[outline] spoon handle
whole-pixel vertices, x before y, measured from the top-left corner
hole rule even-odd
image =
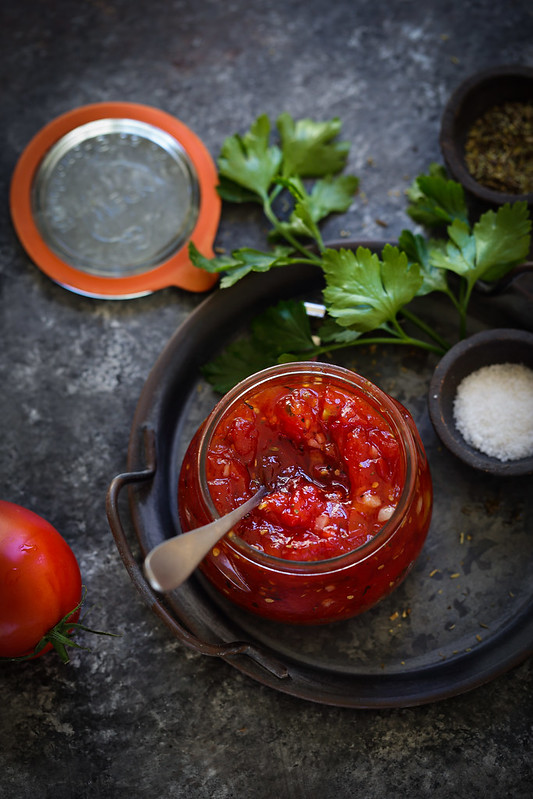
[[[149,552],[144,561],[144,572],[147,579],[154,590],[160,592],[173,590],[183,583],[190,575],[214,545],[239,521],[258,504],[268,489],[263,485],[250,499],[227,514],[211,523],[171,538],[159,544]]]

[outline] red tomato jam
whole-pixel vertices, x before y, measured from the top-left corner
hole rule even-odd
[[[348,618],[366,610],[393,590],[408,573],[421,549],[429,527],[432,503],[432,486],[426,457],[414,424],[406,409],[364,378],[340,367],[306,362],[273,367],[250,377],[226,395],[193,438],[181,468],[178,494],[181,524],[185,532],[235,508],[253,495],[260,485],[266,484],[269,490],[263,501],[214,547],[201,566],[204,575],[229,599],[260,616],[290,623],[319,623]]]

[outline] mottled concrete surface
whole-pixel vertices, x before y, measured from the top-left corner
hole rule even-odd
[[[54,284],[32,264],[17,240],[9,218],[8,185],[17,160],[30,138],[55,116],[89,102],[123,100],[154,105],[184,120],[204,141],[214,157],[227,134],[246,129],[259,113],[343,119],[343,135],[352,142],[349,169],[361,178],[361,191],[345,216],[327,221],[325,235],[335,239],[344,232],[363,239],[395,238],[406,224],[404,191],[412,178],[440,157],[437,132],[448,94],[468,75],[499,63],[533,63],[533,11],[527,0],[429,0],[425,3],[395,0],[220,2],[213,0],[20,0],[2,6],[0,54],[3,144],[0,155],[3,202],[0,223],[0,496],[43,514],[63,533],[78,557],[88,590],[91,626],[123,633],[119,638],[82,639],[92,650],[75,652],[68,667],[49,656],[34,663],[1,664],[0,794],[7,799],[34,797],[196,797],[200,799],[350,797],[486,797],[522,799],[533,792],[532,748],[533,690],[530,660],[468,694],[415,708],[369,711],[330,707],[293,698],[260,685],[223,662],[187,651],[141,601],[118,555],[105,515],[105,492],[112,477],[124,469],[133,410],[152,365],[179,323],[196,307],[202,298],[172,288],[138,300],[109,302],[79,297]],[[264,221],[248,209],[224,208],[217,244],[223,248],[263,243]]]

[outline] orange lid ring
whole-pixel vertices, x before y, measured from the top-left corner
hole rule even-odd
[[[16,165],[10,188],[10,208],[14,227],[25,250],[38,267],[57,283],[77,293],[102,298],[122,298],[140,296],[168,286],[176,286],[190,291],[201,292],[212,288],[218,277],[193,266],[188,256],[188,244],[191,240],[205,257],[213,257],[213,244],[220,218],[221,202],[216,190],[218,179],[216,167],[208,151],[200,139],[187,127],[176,118],[160,110],[135,103],[113,102],[87,105],[61,115],[45,126],[28,144]],[[199,184],[199,208],[192,232],[186,243],[160,263],[139,274],[115,277],[92,274],[69,264],[53,251],[44,240],[34,218],[32,199],[34,180],[45,155],[64,136],[79,126],[102,119],[125,119],[136,120],[160,129],[177,141],[190,160]]]

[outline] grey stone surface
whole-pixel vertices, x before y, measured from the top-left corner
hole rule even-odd
[[[124,469],[133,410],[151,367],[177,326],[202,299],[173,288],[140,299],[109,302],[80,297],[54,284],[32,264],[17,240],[9,218],[8,187],[17,159],[32,136],[54,117],[85,103],[122,100],[154,105],[184,120],[203,140],[214,157],[226,135],[246,129],[259,113],[343,119],[343,135],[352,142],[349,170],[361,178],[361,190],[347,214],[326,222],[325,237],[394,238],[407,225],[404,192],[413,177],[439,158],[438,137],[440,117],[449,93],[468,75],[500,63],[533,63],[533,10],[526,0],[330,1],[109,0],[20,0],[2,6],[0,55],[3,145],[0,154],[3,201],[0,223],[0,497],[36,510],[60,530],[77,554],[88,591],[91,626],[121,632],[121,638],[82,639],[92,651],[76,651],[67,667],[50,655],[32,663],[0,665],[0,795],[6,799],[110,797],[286,798],[339,797],[487,797],[521,799],[532,793],[533,691],[530,660],[469,694],[417,708],[368,711],[337,708],[302,701],[261,686],[223,662],[195,654],[176,641],[137,596],[118,554],[105,516],[105,492],[112,477]],[[264,220],[247,208],[225,207],[216,243],[222,248],[264,243]]]

